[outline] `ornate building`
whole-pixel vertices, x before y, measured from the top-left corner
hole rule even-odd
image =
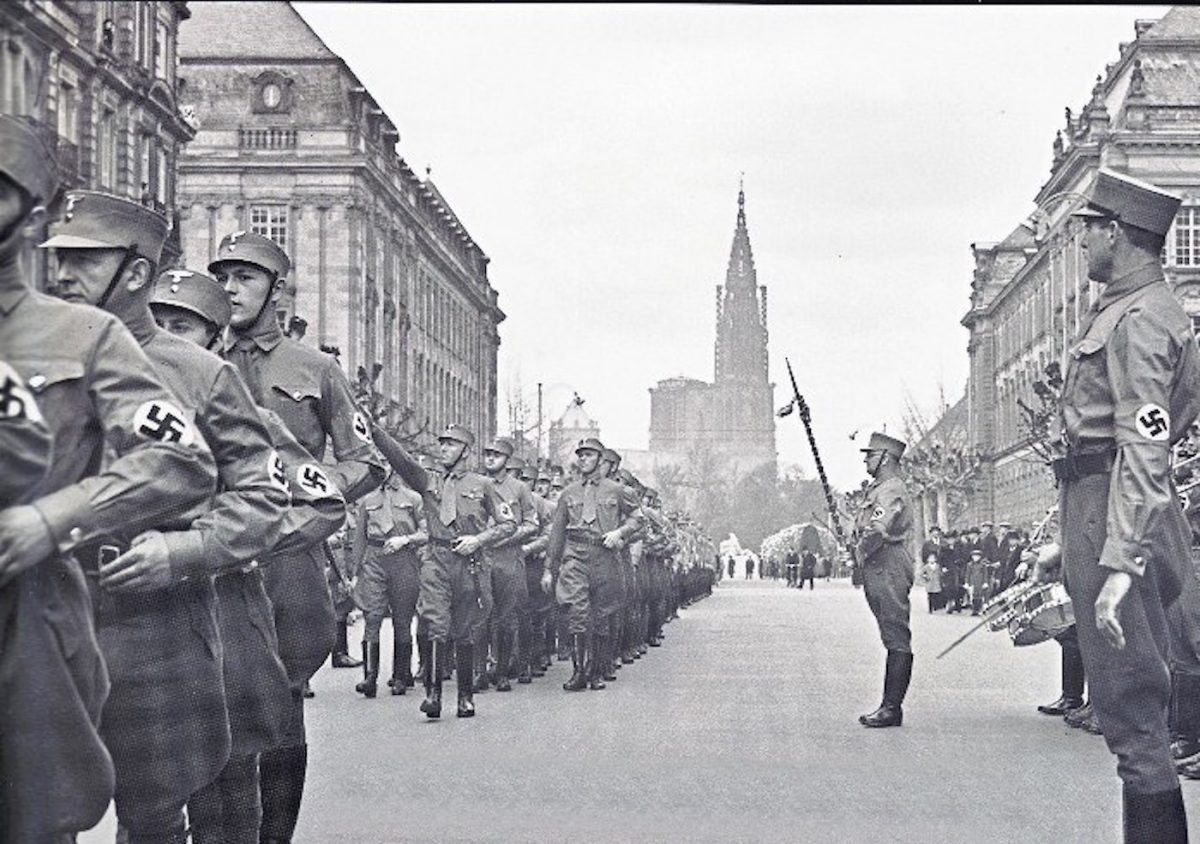
[[[591,436],[600,440],[600,425],[582,408],[585,402],[576,394],[558,419],[551,421],[548,434],[548,456],[552,463],[568,466],[574,458],[574,451],[580,441]]]
[[[82,3],[77,0],[14,0],[0,4],[0,113],[30,116],[40,124],[55,148],[64,187],[103,190],[135,199],[174,217],[176,164],[181,146],[193,137],[194,127],[177,106],[177,37],[190,12],[186,2],[115,0]],[[165,259],[170,261],[179,251],[169,243]]]
[[[180,41],[181,100],[194,110],[201,126],[180,163],[179,203],[186,264],[206,266],[223,236],[237,230],[253,230],[276,240],[292,256],[291,297],[280,319],[303,318],[310,341],[338,348],[350,372],[381,364],[380,391],[413,411],[415,423],[435,432],[458,420],[486,439],[496,432],[498,325],[504,318],[487,273],[488,259],[428,176],[419,179],[395,149],[400,137],[395,125],[342,59],[333,53],[288,3],[198,3]]]
[[[766,287],[758,285],[746,220],[744,190],[739,190],[737,216],[725,285],[716,287],[716,330],[714,381],[710,383],[683,377],[664,379],[651,389],[651,413],[649,450],[656,462],[679,462],[695,449],[707,449],[727,461],[734,474],[745,474],[768,463],[773,469],[776,462],[773,395],[773,385],[768,382],[767,321]]]
[[[970,374],[967,391],[970,439],[988,458],[963,521],[974,524],[985,518],[1029,525],[1040,519],[1056,499],[1052,474],[1031,447],[1018,400],[1036,408],[1035,384],[1046,380],[1046,366],[1061,361],[1096,291],[1086,276],[1086,261],[1081,252],[1081,226],[1066,215],[1079,205],[1099,166],[1106,166],[1172,190],[1185,198],[1162,255],[1167,278],[1196,324],[1200,327],[1200,84],[1200,8],[1175,7],[1159,20],[1137,20],[1134,40],[1120,45],[1118,58],[1098,77],[1090,100],[1077,115],[1067,108],[1065,124],[1054,136],[1051,176],[1035,196],[1036,211],[1000,242],[972,244],[976,266],[971,285],[971,308],[961,322],[969,331]]]

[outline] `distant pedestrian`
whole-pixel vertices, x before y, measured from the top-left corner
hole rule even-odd
[[[806,550],[801,561],[799,588],[803,589],[804,583],[808,583],[810,590],[814,589],[814,581],[816,566],[816,555],[810,550]]]

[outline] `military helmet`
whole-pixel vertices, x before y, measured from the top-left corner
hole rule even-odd
[[[595,437],[590,437],[581,439],[575,450],[576,455],[581,451],[588,450],[594,451],[603,456],[606,450],[605,446]]]
[[[114,249],[129,250],[157,264],[160,259],[170,224],[166,217],[154,210],[123,197],[96,191],[70,191],[65,195],[60,216],[50,226],[50,238],[39,246],[45,249]]]
[[[0,114],[0,172],[25,192],[36,204],[45,204],[52,200],[58,188],[57,167],[54,155],[29,119]]]
[[[520,470],[525,468],[525,460],[519,455],[513,454],[507,462],[506,468],[510,470]]]
[[[474,435],[467,429],[463,426],[458,424],[450,424],[439,437],[439,442],[448,440],[461,443],[469,447],[473,447],[475,440]]]
[[[513,443],[508,438],[495,438],[484,449],[485,452],[493,452],[498,453],[510,458],[512,457],[514,449]]]
[[[616,451],[610,448],[604,448],[601,459],[616,465],[620,463],[622,458]]]
[[[215,274],[220,265],[231,262],[241,262],[259,267],[273,274],[277,279],[285,277],[291,268],[291,263],[285,251],[272,240],[259,234],[242,230],[231,233],[223,238],[218,248],[216,257],[208,266],[208,271]]]
[[[521,480],[531,484],[536,482],[539,478],[538,470],[533,465],[527,464],[521,468],[520,476]]]
[[[184,269],[171,269],[160,274],[148,304],[180,308],[196,314],[218,328],[225,328],[230,321],[231,311],[228,295],[217,281],[205,273]]]

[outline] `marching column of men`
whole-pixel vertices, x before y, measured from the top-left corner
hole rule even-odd
[[[601,688],[616,668],[662,642],[662,625],[713,587],[713,545],[685,516],[663,516],[656,494],[627,472],[614,479],[621,458],[594,440],[579,444],[579,479],[569,483],[563,467],[524,465],[505,439],[483,449],[485,475],[471,470],[472,432],[453,424],[440,437],[438,454],[411,456],[358,408],[336,359],[282,335],[274,311],[291,261],[272,240],[244,231],[224,237],[208,270],[158,270],[169,222],[154,210],[98,191],[66,192],[43,247],[53,258],[54,297],[33,290],[28,246],[59,194],[52,156],[28,121],[0,115],[0,496],[0,841],[63,841],[95,825],[113,801],[123,840],[134,842],[288,842],[297,824],[308,769],[303,690],[319,666],[347,645],[326,576],[333,563],[327,541],[346,524],[348,508],[361,498],[350,544],[361,565],[352,596],[365,615],[362,694],[377,695],[382,620],[391,615],[393,631],[392,695],[412,687],[412,627],[415,615],[426,716],[437,719],[453,648],[460,718],[474,715],[475,653],[491,654],[497,690],[544,675],[557,648],[559,615],[575,641],[571,689]]]

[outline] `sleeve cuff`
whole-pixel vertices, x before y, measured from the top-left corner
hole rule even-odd
[[[188,530],[165,533],[164,538],[167,544],[171,569],[176,580],[207,574],[205,550],[202,535],[197,531]]]
[[[33,505],[45,522],[59,551],[65,553],[99,533],[99,517],[92,507],[88,495],[77,486],[72,485],[38,499]]]
[[[1136,543],[1126,543],[1109,539],[1105,543],[1100,556],[1099,563],[1101,567],[1115,571],[1125,572],[1136,577],[1144,576],[1146,563],[1140,545]]]

